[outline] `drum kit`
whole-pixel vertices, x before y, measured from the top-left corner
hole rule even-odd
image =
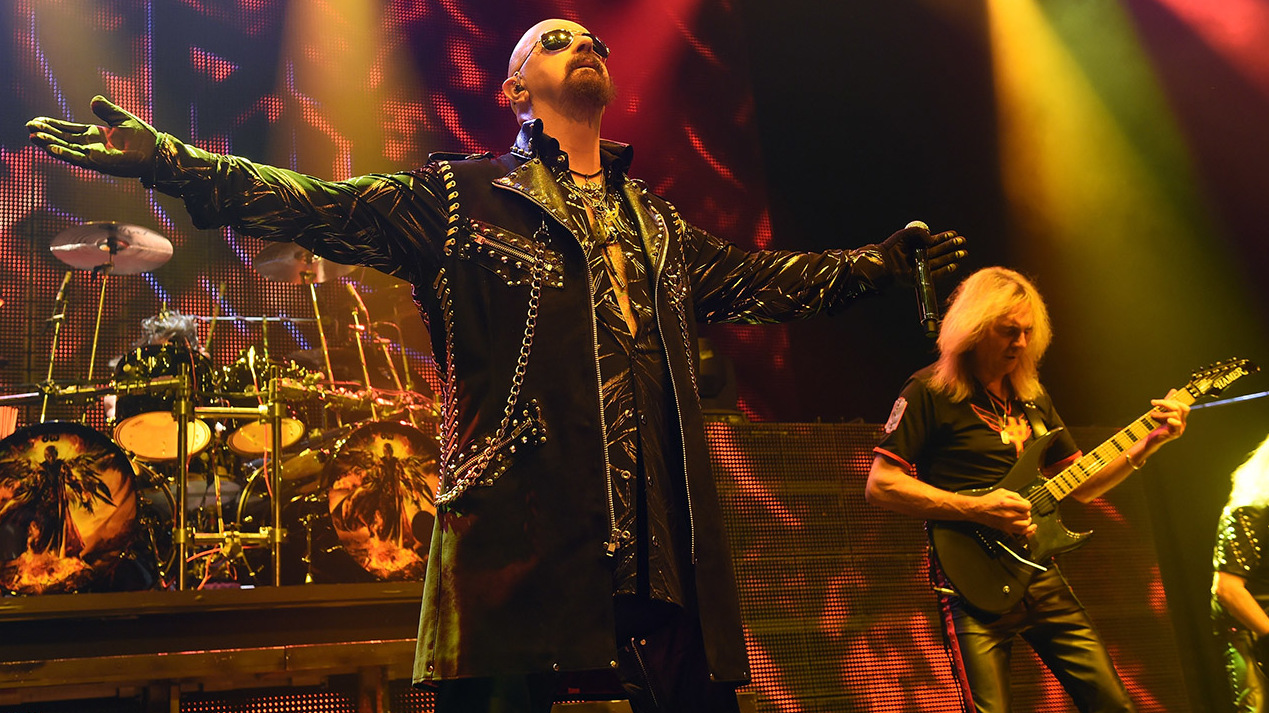
[[[349,284],[359,381],[335,381],[315,286],[349,274],[354,268],[325,260],[290,243],[270,243],[252,262],[264,279],[306,287],[313,305],[313,318],[192,316],[165,309],[142,322],[148,337],[117,360],[111,379],[93,379],[108,278],[149,272],[173,256],[168,239],[144,228],[107,222],[78,225],[55,236],[50,251],[70,268],[55,298],[49,364],[45,380],[22,393],[0,394],[0,412],[18,405],[38,406],[38,423],[11,426],[0,442],[0,594],[31,594],[301,583],[421,579],[430,545],[439,467],[435,401],[415,390],[408,363],[398,368],[355,288]],[[89,270],[101,283],[86,380],[53,380],[59,333],[66,314],[66,288],[76,270]],[[268,357],[268,326],[286,322],[316,326],[324,372]],[[198,345],[198,325],[206,323],[208,342],[218,322],[258,322],[264,345],[244,348],[233,363],[219,367]],[[49,402],[96,403],[104,404],[110,433],[86,425],[87,420],[47,420]],[[381,355],[393,388],[374,387],[368,363]]]

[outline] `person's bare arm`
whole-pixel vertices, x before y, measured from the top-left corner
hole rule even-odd
[[[912,476],[895,461],[878,454],[874,459],[864,493],[869,503],[903,514],[930,520],[961,520],[977,522],[1012,534],[1027,535],[1036,529],[1030,518],[1030,502],[1013,491],[997,489],[980,496],[963,495],[932,486]]]
[[[1214,574],[1213,591],[1216,598],[1226,611],[1250,631],[1258,637],[1269,634],[1269,617],[1246,587],[1246,579],[1237,575],[1219,571]]]

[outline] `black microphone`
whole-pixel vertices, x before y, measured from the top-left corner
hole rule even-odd
[[[937,296],[930,274],[927,259],[927,252],[925,247],[914,249],[915,287],[919,310],[919,320],[925,331],[927,337],[932,339],[937,338],[940,320]],[[904,228],[920,228],[929,231],[928,227],[923,221],[911,221]]]

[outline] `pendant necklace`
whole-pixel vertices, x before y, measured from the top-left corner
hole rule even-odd
[[[623,291],[627,288],[624,260],[619,268],[611,251],[620,251],[620,244],[617,238],[617,206],[607,190],[607,184],[605,180],[596,181],[590,180],[603,175],[603,168],[592,174],[585,174],[569,168],[570,173],[583,179],[584,183],[580,186],[570,179],[564,184],[591,209],[597,234],[602,237],[599,243],[601,254],[610,277],[619,289]]]
[[[1009,401],[1004,401],[1004,414],[1002,415],[997,408],[996,398],[992,392],[988,389],[987,394],[993,413],[998,419],[1000,426],[1000,436],[1002,443],[1008,445],[1011,441],[1008,422],[1008,417],[1011,411],[1011,407]]]

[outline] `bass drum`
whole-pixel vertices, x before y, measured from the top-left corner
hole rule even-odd
[[[392,422],[372,422],[357,427],[332,449],[306,450],[281,463],[283,495],[282,518],[286,532],[281,565],[283,583],[340,583],[423,579],[435,515],[435,494],[439,477],[439,448],[436,439],[411,426]],[[255,530],[270,520],[265,473],[258,469],[247,481],[240,504],[239,521],[244,530]]]
[[[147,394],[120,395],[116,401],[114,439],[124,448],[143,460],[160,461],[177,459],[177,424],[172,414],[174,401],[170,388]],[[115,380],[125,383],[145,382],[160,377],[180,376],[183,366],[188,366],[196,387],[191,401],[198,405],[206,405],[206,399],[216,392],[216,371],[207,357],[180,343],[141,346],[122,357],[116,367]],[[190,423],[187,439],[191,455],[201,452],[211,441],[211,429],[205,422],[195,419]]]
[[[436,438],[408,425],[394,422],[372,422],[358,428],[339,444],[323,475],[331,526],[344,550],[366,571],[379,580],[423,580],[436,511],[435,497],[439,481],[439,445]]]
[[[125,453],[103,434],[76,423],[49,422],[21,428],[0,442],[0,588],[12,594],[34,594],[143,589],[153,585],[154,577],[138,556],[138,499],[133,466]]]

